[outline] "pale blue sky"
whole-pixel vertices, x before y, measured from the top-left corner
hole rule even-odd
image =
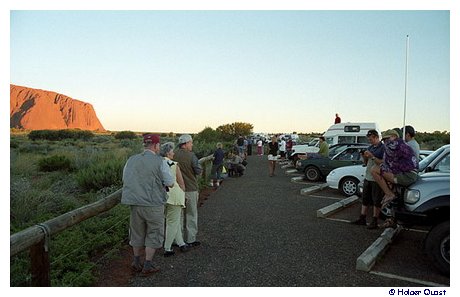
[[[219,125],[239,121],[252,123],[256,132],[324,132],[333,122],[335,112],[339,113],[344,121],[376,121],[383,130],[402,126],[403,116],[406,34],[410,36],[408,93],[406,122],[420,131],[450,130],[450,11],[12,11],[10,34],[10,83],[54,91],[91,103],[105,128],[111,130],[198,132],[207,126],[215,128]]]

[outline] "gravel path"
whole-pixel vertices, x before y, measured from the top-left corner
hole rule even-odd
[[[134,276],[129,283],[130,286],[193,286],[204,287],[287,286],[292,287],[367,286],[409,286],[414,284],[402,281],[387,279],[355,270],[357,257],[378,237],[380,231],[370,232],[362,228],[352,228],[349,224],[317,218],[315,211],[334,202],[327,199],[317,199],[300,195],[300,191],[305,185],[290,182],[290,177],[278,166],[274,177],[269,177],[266,156],[249,156],[247,172],[244,176],[237,178],[227,178],[219,189],[213,193],[199,210],[199,231],[198,238],[202,245],[187,253],[183,254],[176,250],[176,256],[164,258],[159,251],[154,258],[155,263],[162,271],[149,277]]]

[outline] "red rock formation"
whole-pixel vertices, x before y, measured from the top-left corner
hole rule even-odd
[[[55,129],[72,129],[76,128],[84,130],[93,130],[105,131],[96,114],[92,105],[54,92],[14,85],[10,84],[10,128],[18,128],[30,130]]]

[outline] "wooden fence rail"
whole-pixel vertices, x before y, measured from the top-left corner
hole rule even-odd
[[[111,209],[120,203],[122,190],[120,189],[110,195],[95,202],[71,211],[42,223],[30,227],[24,230],[10,236],[10,257],[28,249],[30,250],[32,281],[32,286],[50,286],[50,280],[49,243],[50,237],[64,230],[85,220],[98,215]],[[210,168],[209,164],[212,159],[212,155],[200,159],[199,161],[203,168],[202,176],[207,179],[210,173]]]

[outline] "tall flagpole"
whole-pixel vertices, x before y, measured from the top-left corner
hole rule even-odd
[[[404,103],[403,122],[403,126],[402,137],[404,140],[405,135],[406,117],[406,111],[407,99],[407,95],[408,75],[408,64],[409,44],[409,35],[407,35],[406,38],[406,57],[405,76],[405,84],[404,99]]]

